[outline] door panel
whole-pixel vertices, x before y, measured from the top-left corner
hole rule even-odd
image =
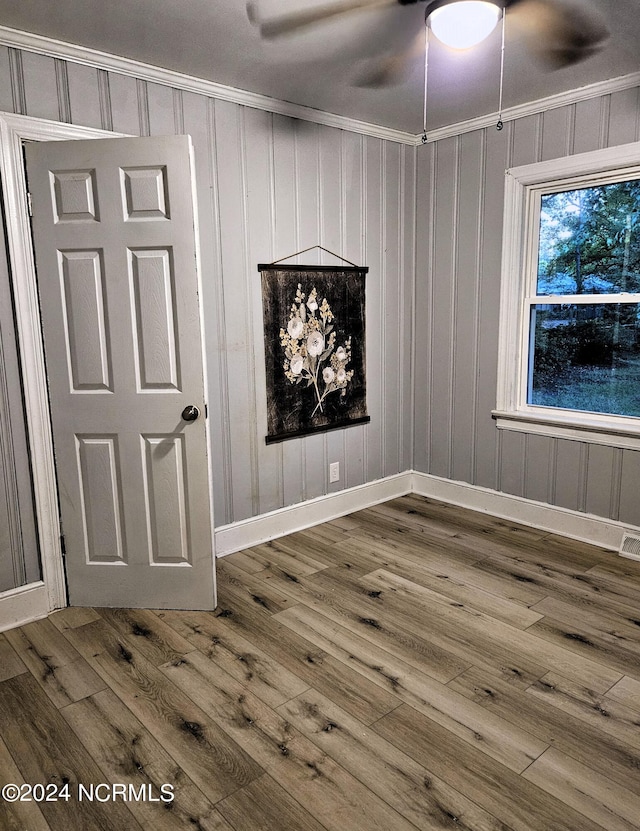
[[[213,537],[206,434],[204,377],[190,146],[187,136],[41,143],[26,146],[27,170],[33,209],[33,228],[66,556],[66,569],[71,604],[200,609],[215,608]],[[194,421],[184,420],[181,413],[194,405],[202,414]]]
[[[170,250],[135,250],[130,252],[130,280],[135,309],[134,323],[135,327],[134,343],[138,385],[138,391],[167,390],[179,389],[175,305],[175,276]]]
[[[67,360],[70,372],[70,389],[76,392],[84,390],[111,392],[110,350],[105,319],[105,300],[104,271],[101,260],[101,251],[59,251],[65,336],[67,344]]]

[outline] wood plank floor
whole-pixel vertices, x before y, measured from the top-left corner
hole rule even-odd
[[[70,608],[0,636],[0,784],[68,786],[69,800],[0,802],[1,831],[164,831],[411,831],[415,829],[466,829],[472,831],[611,831],[640,829],[640,564],[599,549],[415,496],[408,496],[231,556],[218,562],[220,606],[214,613]],[[101,784],[100,799],[80,798],[79,787]],[[163,785],[170,785],[175,798],[167,803],[161,797]]]

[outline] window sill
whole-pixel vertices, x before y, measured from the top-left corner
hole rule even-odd
[[[516,411],[512,412],[495,410],[491,413],[498,429],[514,431],[622,448],[640,450],[640,420],[633,419],[633,424],[628,425],[590,418],[588,414],[582,416],[572,413],[570,418],[564,415],[557,415],[546,412],[538,413]]]

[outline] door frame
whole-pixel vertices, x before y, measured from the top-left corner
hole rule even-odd
[[[22,146],[24,140],[45,141],[121,137],[125,134],[0,112],[0,165],[10,277],[14,300],[16,326],[20,357],[37,526],[43,580],[0,593],[0,631],[43,617],[55,609],[67,606],[66,588],[58,500],[58,493],[51,427],[51,421],[40,317],[34,254],[29,217],[27,190]]]

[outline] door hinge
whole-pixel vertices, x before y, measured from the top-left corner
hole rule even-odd
[[[32,200],[31,193],[27,191],[27,206],[29,215],[32,219],[33,215],[32,204]]]
[[[60,534],[60,546],[63,559],[66,557],[66,549],[65,538],[64,534]]]
[[[205,419],[209,418],[208,417],[208,406],[205,402],[204,409],[205,415]]]

